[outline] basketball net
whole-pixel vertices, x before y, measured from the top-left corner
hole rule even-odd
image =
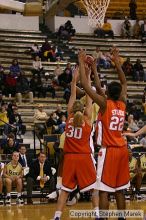
[[[95,28],[96,27],[101,27],[103,25],[106,11],[109,5],[110,1],[111,0],[82,0],[83,3],[87,11],[89,21],[88,22],[88,23],[90,26]]]

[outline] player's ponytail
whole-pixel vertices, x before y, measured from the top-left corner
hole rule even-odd
[[[74,114],[73,125],[75,127],[81,127],[82,126],[84,121],[83,114],[82,112],[78,111]]]

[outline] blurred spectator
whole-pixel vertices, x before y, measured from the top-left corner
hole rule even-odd
[[[100,66],[101,66],[105,69],[109,69],[111,66],[111,62],[107,54],[108,53],[102,53],[100,59]]]
[[[66,67],[63,73],[62,74],[58,76],[59,85],[63,87],[65,89],[69,87],[72,80],[72,73],[71,64],[69,63],[67,63]]]
[[[141,35],[141,27],[139,23],[139,20],[137,19],[133,27],[133,36],[135,39],[139,39]]]
[[[34,184],[40,185],[40,188],[43,189],[46,184],[50,179],[52,175],[51,167],[50,162],[46,159],[46,155],[42,152],[40,152],[38,156],[37,160],[33,161],[30,167],[29,175],[27,179],[27,204],[33,204],[32,197],[32,192]]]
[[[67,116],[63,115],[57,120],[57,125],[55,125],[53,126],[54,130],[53,132],[57,134],[62,134],[64,132],[66,124],[66,117]]]
[[[128,57],[126,61],[123,63],[122,68],[126,76],[132,76],[133,79],[134,72],[134,68],[132,62],[130,61],[130,57]]]
[[[122,25],[121,30],[121,34],[123,38],[130,38],[131,36],[131,26],[132,28],[130,21],[129,22],[128,18],[125,18],[125,19]]]
[[[59,60],[57,61],[62,61],[63,59],[63,52],[60,47],[56,46],[55,49],[55,57],[56,61]]]
[[[3,131],[3,135],[6,136],[7,136],[9,132],[11,127],[8,125],[9,120],[7,114],[7,112],[5,104],[3,104],[0,108],[0,127]]]
[[[46,133],[46,121],[48,120],[48,116],[46,112],[44,111],[44,107],[41,103],[40,105],[39,103],[38,108],[35,112],[34,116],[35,130],[37,135],[39,139],[42,139],[44,134]]]
[[[11,154],[15,151],[18,151],[18,140],[17,142],[13,133],[10,133],[7,138],[8,139],[5,139],[1,145],[2,150],[3,148],[3,153],[6,154]]]
[[[52,98],[55,98],[56,95],[54,85],[53,87],[53,83],[49,76],[49,74],[50,73],[46,72],[44,77],[42,77],[41,82],[42,87],[41,90],[44,98],[46,98],[47,91],[48,93],[49,91],[52,95]]]
[[[30,89],[33,93],[33,96],[36,97],[36,95],[39,99],[42,93],[41,90],[42,87],[41,84],[41,77],[35,74],[31,79],[30,82]]]
[[[4,85],[5,84],[4,94],[7,96],[10,95],[8,96],[13,96],[14,97],[16,93],[16,86],[17,80],[14,76],[13,73],[10,72],[7,76],[6,74]]]
[[[56,68],[54,70],[54,82],[58,84],[59,84],[58,78],[63,72],[62,68],[61,68],[60,64],[57,64]]]
[[[70,36],[74,36],[76,31],[75,30],[73,27],[73,26],[70,20],[69,20],[65,23],[65,27],[64,25],[66,31],[68,32]]]
[[[144,137],[140,140],[140,144],[145,148],[146,148],[146,135],[144,135]]]
[[[129,6],[130,10],[130,17],[132,20],[136,20],[137,19],[136,8],[137,10],[137,5],[136,0],[130,0]]]
[[[45,41],[42,45],[41,50],[41,55],[42,61],[48,61],[49,58],[51,62],[54,62],[55,60],[54,55],[54,51],[52,49],[51,45],[48,41],[48,39],[45,39]]]
[[[23,176],[23,171],[22,167],[18,161],[19,159],[19,153],[17,152],[13,152],[12,154],[12,158],[11,162],[9,162],[6,166],[5,164],[4,171],[4,175],[6,187],[7,194],[6,199],[6,204],[11,204],[11,194],[10,194],[12,190],[12,186],[15,185],[17,190],[17,198],[16,202],[19,204],[22,204],[23,202],[22,195],[21,197],[23,182],[22,178]]]
[[[46,124],[48,128],[52,128],[52,133],[55,133],[54,129],[54,125],[55,126],[59,125],[57,124],[58,120],[58,117],[56,113],[54,112],[52,112],[48,120],[47,120]]]
[[[43,68],[42,63],[39,56],[36,56],[34,59],[33,63],[33,67],[32,71],[33,75],[37,74],[35,75],[39,76],[42,74],[43,74]]]
[[[65,116],[65,112],[63,110],[62,112],[62,108],[61,104],[59,104],[58,103],[57,108],[55,112],[56,114],[60,119],[64,114]]]
[[[131,108],[130,106],[129,111],[129,115],[133,115],[135,120],[137,120],[138,121],[140,117],[140,112],[137,108],[136,103],[135,105],[133,101]]]
[[[27,78],[26,79],[25,74],[23,71],[19,76],[17,80],[16,89],[16,93],[18,94],[16,94],[19,104],[22,104],[22,96],[30,97],[29,98],[29,102],[32,103],[33,103],[33,94],[30,90],[29,82]]]
[[[21,68],[20,67],[17,59],[13,59],[12,64],[10,67],[10,72],[14,75],[12,76],[17,77],[21,72]]]
[[[40,48],[37,43],[34,43],[34,45],[32,45],[31,50],[32,57],[40,56]]]
[[[112,26],[108,21],[106,17],[104,20],[104,23],[102,27],[103,35],[104,39],[106,36],[107,35],[109,37],[114,39],[114,33],[112,29]]]
[[[146,115],[146,87],[145,87],[142,98],[142,103],[144,110],[144,115]]]
[[[135,131],[139,130],[139,126],[138,128],[136,121],[134,120],[134,116],[133,115],[129,115],[128,118],[128,127],[131,131],[135,132]]]
[[[63,39],[70,40],[71,37],[74,36],[76,31],[75,30],[72,25],[70,20],[68,20],[63,27],[63,25],[60,26],[57,34],[59,38]]]
[[[23,123],[20,113],[19,114],[18,109],[16,106],[11,113],[10,115],[9,113],[9,123],[14,126],[16,127],[16,135],[19,135],[21,139],[21,135],[24,135],[26,131],[26,127]]]
[[[2,195],[3,185],[3,179],[2,179],[4,167],[4,163],[0,162],[0,205],[3,205],[3,199]]]
[[[136,63],[134,65],[134,80],[137,81],[146,81],[146,71],[145,73],[144,68],[142,64],[141,65],[141,60],[139,59],[137,59]]]
[[[146,42],[146,18],[141,26],[141,27],[142,41],[143,43]]]
[[[4,68],[0,62],[0,74],[4,74]]]

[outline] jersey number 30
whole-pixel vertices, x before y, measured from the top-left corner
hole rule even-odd
[[[111,120],[110,124],[109,129],[115,131],[122,131],[123,130],[124,122],[125,118],[124,117],[120,117],[120,118],[116,116],[112,116],[111,119]]]
[[[74,128],[73,126],[69,125],[68,127],[68,131],[66,132],[66,136],[69,137],[73,137],[77,139],[81,139],[82,135],[82,128]]]

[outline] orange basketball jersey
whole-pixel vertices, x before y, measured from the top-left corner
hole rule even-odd
[[[125,113],[126,105],[121,101],[117,101],[107,100],[107,103],[106,110],[104,113],[104,114],[99,113],[97,125],[97,144],[101,145],[105,147],[121,147],[126,145],[126,142],[122,135],[123,128],[125,119]]]
[[[92,127],[85,122],[82,126],[83,127],[75,128],[73,125],[73,115],[70,115],[68,118],[66,125],[65,133],[65,137],[64,152],[67,153],[91,153],[93,149],[93,144],[92,137]]]

